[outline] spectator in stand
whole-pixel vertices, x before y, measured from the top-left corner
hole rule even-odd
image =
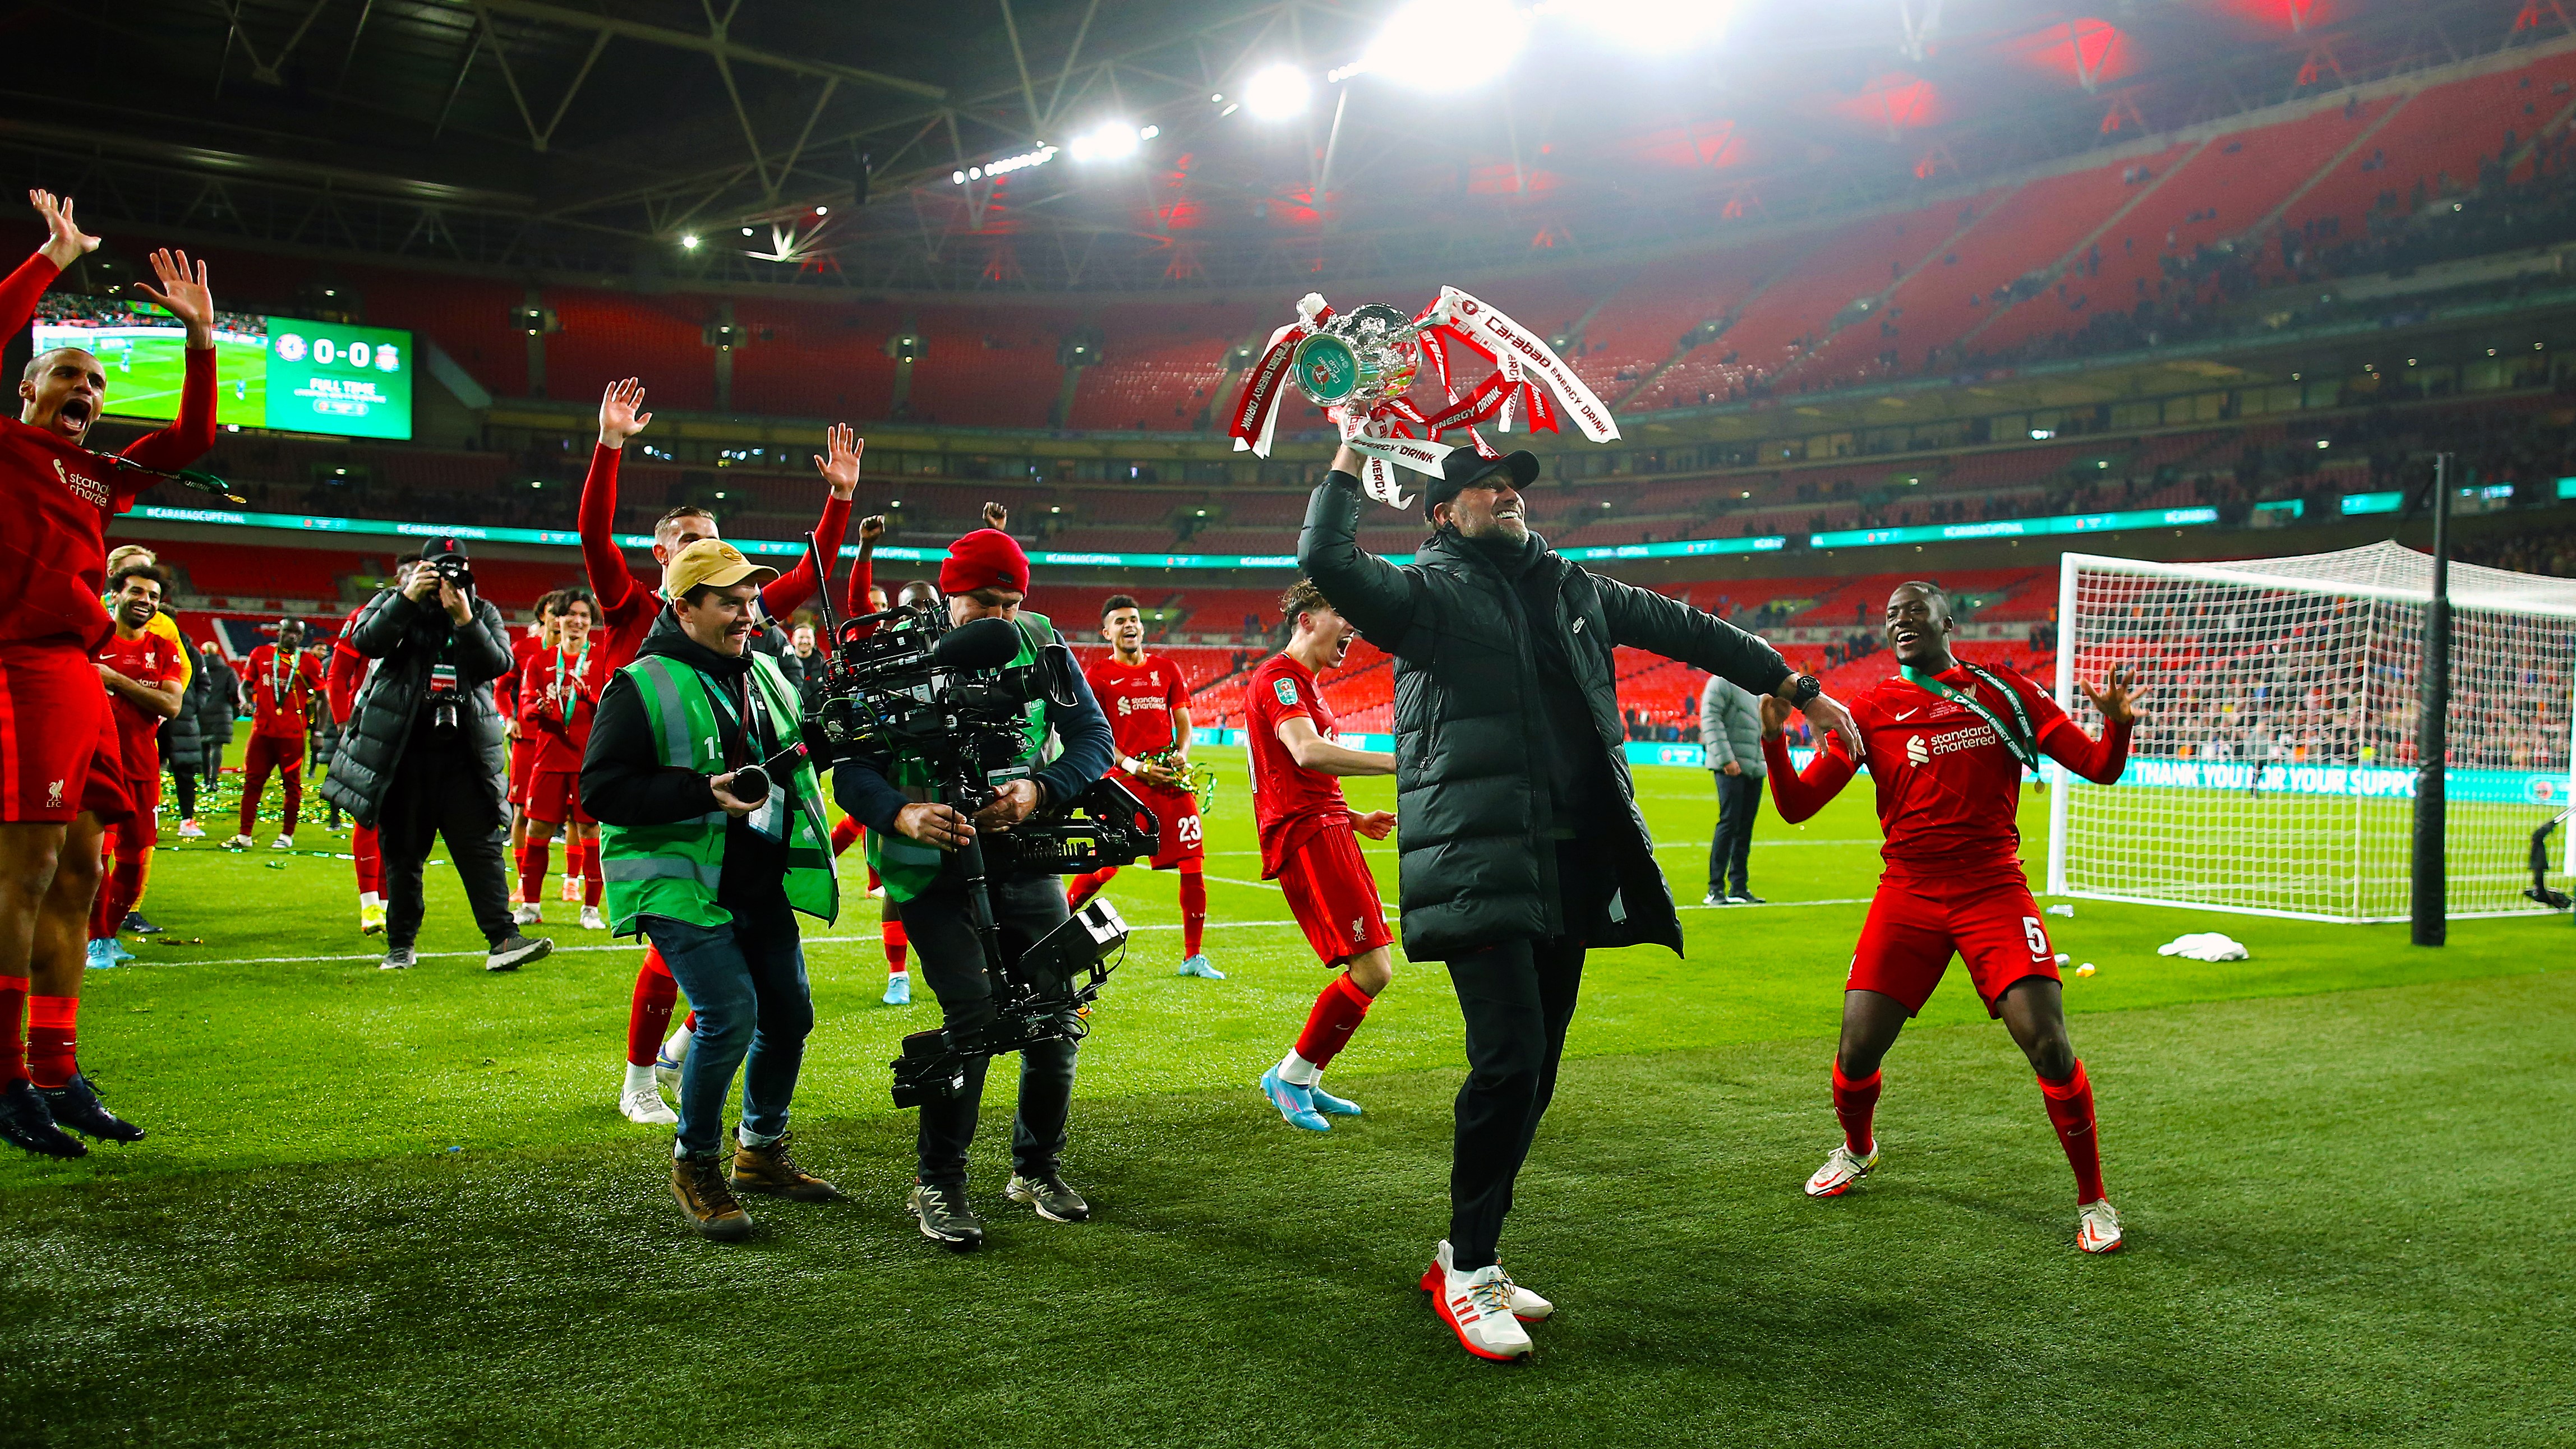
[[[1710,852],[1705,906],[1765,903],[1749,890],[1749,849],[1761,799],[1765,769],[1761,748],[1759,702],[1747,691],[1720,676],[1712,675],[1699,698],[1700,735],[1708,768],[1712,771],[1720,805]]]
[[[259,805],[272,769],[281,775],[283,818],[280,832],[271,843],[272,849],[291,850],[303,796],[303,766],[310,706],[324,686],[320,667],[303,649],[304,628],[300,621],[284,618],[277,627],[277,640],[255,648],[245,666],[245,686],[252,708],[253,728],[243,765],[244,779],[237,834],[225,846],[238,851],[252,847]]]

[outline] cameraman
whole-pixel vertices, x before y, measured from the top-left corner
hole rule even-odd
[[[938,798],[921,760],[860,753],[844,756],[834,774],[840,804],[868,829],[869,859],[920,958],[922,974],[941,1004],[944,1026],[953,1041],[972,1041],[994,1017],[992,988],[956,850],[981,832],[1000,833],[1038,811],[1070,801],[1104,776],[1115,755],[1111,730],[1088,685],[1073,671],[1076,706],[1068,713],[1036,701],[1028,707],[1024,751],[1012,768],[1028,772],[1000,786],[997,799],[969,818]],[[1068,1040],[1030,1045],[1022,1054],[1008,1196],[1056,1223],[1087,1219],[1090,1207],[1059,1175],[1078,1044]],[[920,1107],[917,1180],[909,1203],[924,1236],[963,1253],[981,1245],[984,1229],[966,1199],[966,1169],[989,1057],[969,1056],[963,1092]],[[952,625],[996,617],[1013,623],[1021,639],[1014,666],[1035,662],[1043,648],[1064,643],[1047,618],[1020,608],[1029,586],[1029,560],[1009,534],[984,528],[952,544],[939,578]],[[988,876],[990,903],[1006,956],[1015,957],[1070,917],[1060,876],[1030,871]],[[1063,747],[1056,761],[1039,768],[1050,729]]]
[[[671,1190],[702,1236],[740,1241],[754,1226],[733,1194],[752,1190],[809,1202],[836,1199],[837,1189],[800,1169],[788,1152],[788,1115],[814,1017],[795,912],[835,920],[840,902],[818,779],[804,754],[798,694],[773,661],[747,647],[757,626],[758,588],[778,576],[720,540],[705,538],[679,551],[665,572],[670,628],[651,631],[632,662],[611,676],[600,696],[581,766],[581,804],[600,821],[609,913],[616,933],[647,935],[698,1014],[696,1037],[681,1071]],[[738,1067],[745,1083],[730,1184],[720,1160],[725,1100]]]
[[[436,536],[397,586],[383,590],[362,610],[346,632],[350,647],[377,663],[359,694],[322,788],[323,796],[378,833],[385,876],[387,952],[382,969],[411,967],[424,910],[421,879],[433,841],[443,838],[489,948],[485,970],[508,971],[548,954],[552,943],[519,935],[509,913],[501,846],[505,833],[503,728],[492,686],[513,664],[505,626],[496,607],[476,597],[461,540]]]

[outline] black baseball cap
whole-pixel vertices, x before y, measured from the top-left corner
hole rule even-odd
[[[1424,517],[1429,520],[1438,503],[1450,501],[1463,489],[1473,486],[1495,486],[1484,481],[1497,472],[1508,472],[1513,487],[1526,490],[1537,478],[1540,465],[1534,454],[1523,449],[1498,458],[1485,458],[1472,447],[1460,447],[1442,458],[1442,476],[1426,488],[1422,503]]]
[[[421,552],[423,562],[434,564],[446,558],[465,558],[468,553],[462,540],[452,536],[434,536],[424,542]]]

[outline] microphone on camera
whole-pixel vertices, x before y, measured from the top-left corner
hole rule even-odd
[[[943,635],[932,648],[933,659],[939,666],[956,669],[987,669],[1009,665],[1019,655],[1021,643],[1018,631],[1008,620],[987,617],[961,625]]]

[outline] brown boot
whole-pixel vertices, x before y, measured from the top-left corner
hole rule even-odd
[[[738,1143],[733,1162],[732,1187],[739,1192],[758,1192],[805,1202],[831,1201],[842,1197],[834,1185],[804,1171],[792,1158],[788,1149],[790,1133],[783,1133],[776,1141],[759,1148]]]
[[[715,1241],[740,1241],[752,1234],[753,1221],[737,1202],[722,1172],[717,1157],[674,1159],[671,1184],[673,1194],[702,1235]]]

